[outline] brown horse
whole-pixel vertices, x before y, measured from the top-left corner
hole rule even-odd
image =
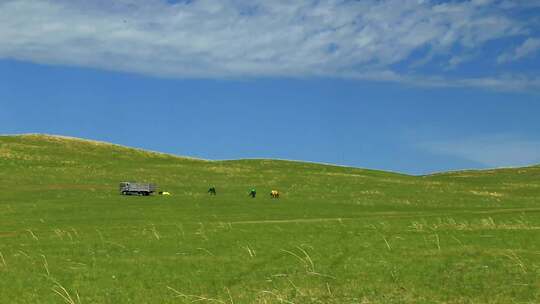
[[[272,199],[273,198],[279,199],[280,195],[279,191],[275,190],[272,190],[270,194]]]

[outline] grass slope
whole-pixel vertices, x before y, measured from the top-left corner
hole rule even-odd
[[[456,172],[417,177],[378,171],[285,161],[253,160],[213,162],[154,153],[103,143],[42,135],[0,136],[0,303],[231,303],[540,303],[540,167]],[[126,197],[118,194],[118,182],[126,180],[154,182],[174,196]],[[272,188],[282,191],[281,200],[271,200],[267,194]],[[211,184],[217,186],[218,196],[210,198],[205,192]],[[247,191],[254,185],[260,194],[256,199],[248,198]]]

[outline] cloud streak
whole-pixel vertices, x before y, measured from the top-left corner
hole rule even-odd
[[[419,145],[420,148],[435,154],[446,155],[457,157],[474,162],[489,167],[525,166],[540,163],[540,141],[529,140],[506,134],[500,134],[498,135],[485,135],[487,136],[456,140],[427,142]]]
[[[79,0],[8,0],[0,2],[0,57],[41,63],[91,67],[110,70],[132,72],[165,77],[192,78],[308,77],[339,77],[445,86],[497,87],[497,83],[505,81],[511,89],[539,89],[538,78],[529,75],[497,74],[447,77],[443,68],[421,73],[412,63],[412,57],[420,56],[424,64],[453,66],[453,70],[464,64],[458,57],[471,61],[479,48],[493,40],[530,35],[529,25],[506,13],[511,5],[505,1],[478,0],[442,3],[438,1],[416,0],[315,1],[209,0],[179,1],[173,4],[158,0],[83,1]],[[515,51],[514,57],[522,57],[535,48],[535,40],[531,38]],[[397,65],[406,66],[400,70]]]
[[[510,52],[502,54],[498,57],[498,62],[501,63],[519,60],[529,56],[532,56],[540,50],[540,38],[529,38],[519,46]]]

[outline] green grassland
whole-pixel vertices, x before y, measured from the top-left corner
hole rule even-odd
[[[96,142],[40,135],[0,136],[0,303],[420,303],[540,303],[540,167],[454,172],[423,176],[413,176],[379,171],[286,161],[262,160],[208,161],[178,157]],[[173,196],[119,196],[118,184],[122,181],[154,182]],[[283,196],[273,201],[268,194],[273,189],[279,189]],[[216,186],[219,195],[212,197],[205,192],[211,184]],[[257,187],[258,198],[248,198],[248,189]]]

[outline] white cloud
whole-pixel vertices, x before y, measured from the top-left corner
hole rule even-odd
[[[501,7],[506,9],[525,8],[535,8],[540,7],[540,0],[503,0],[505,1],[501,1],[500,6]]]
[[[438,4],[430,1],[408,0],[321,1],[307,0],[292,1],[278,0],[273,1],[207,0],[182,1],[173,5],[161,0],[97,0],[93,1],[73,0],[0,0],[0,58],[10,58],[48,64],[83,66],[169,77],[191,78],[264,77],[305,77],[316,76],[347,77],[351,74],[358,78],[388,81],[406,81],[415,83],[418,78],[392,70],[392,65],[406,61],[414,52],[422,48],[429,48],[431,57],[449,56],[449,65],[456,65],[456,58],[469,58],[468,49],[472,52],[490,40],[527,33],[523,23],[508,17],[491,5],[493,1],[479,0]],[[449,55],[455,47],[465,50],[465,54]],[[453,81],[453,85],[468,85],[468,81]],[[428,79],[437,75],[425,75]]]
[[[500,55],[497,61],[501,63],[512,61],[519,60],[526,57],[531,56],[538,52],[540,49],[540,38],[528,38],[519,46],[510,52],[505,53]]]
[[[524,139],[519,137],[506,134],[488,135],[480,137],[470,138],[457,140],[429,142],[418,145],[423,149],[427,150],[433,153],[457,157],[471,161],[490,167],[525,166],[540,163],[540,141]]]

